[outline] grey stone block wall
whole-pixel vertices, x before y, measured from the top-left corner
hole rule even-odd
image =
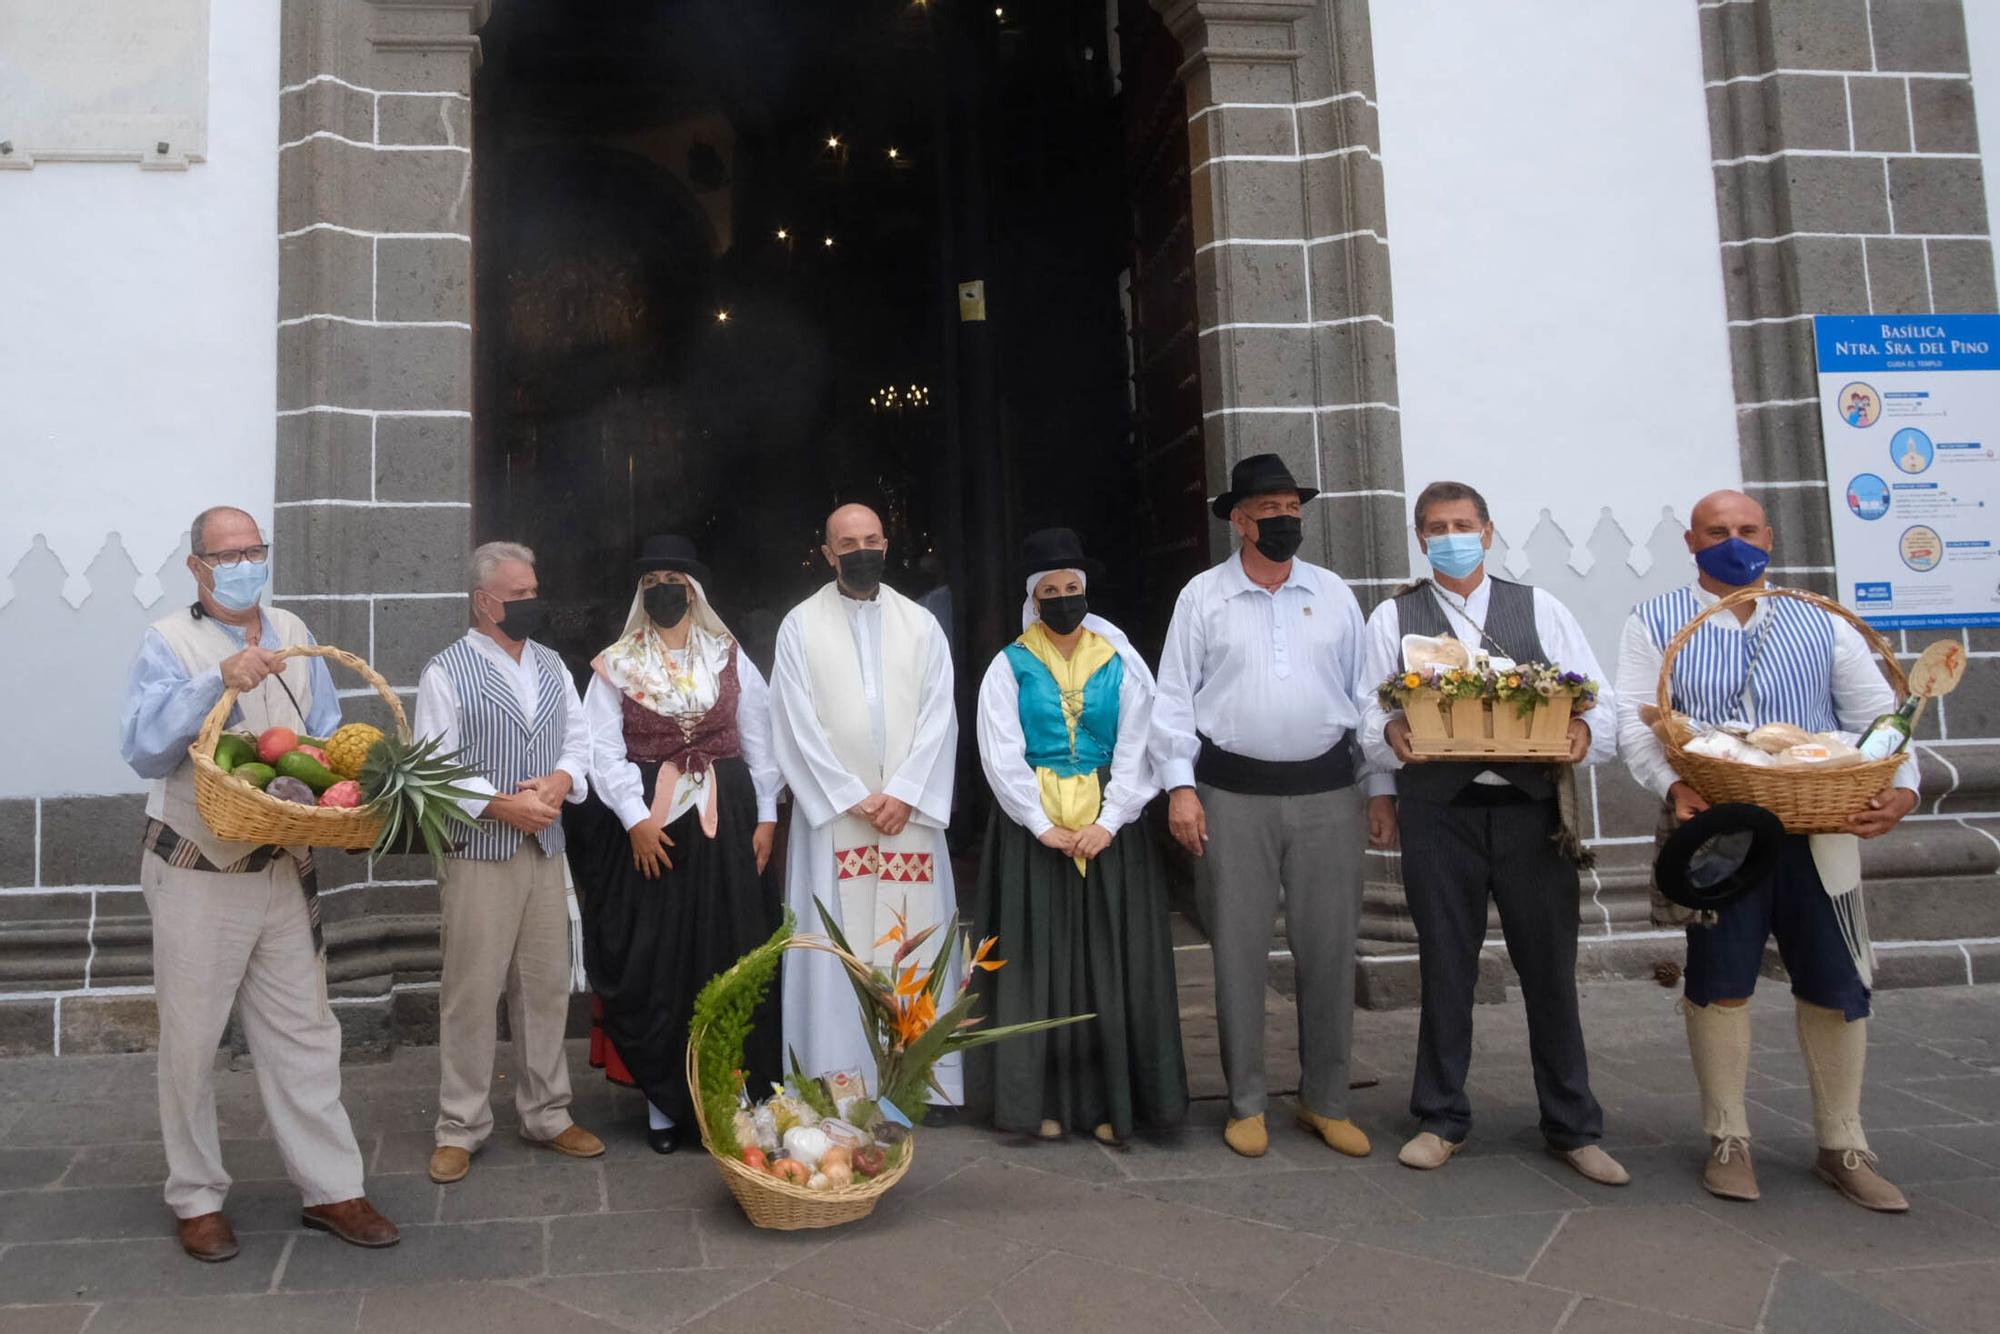
[[[1833,593],[1832,553],[1811,328],[1813,314],[1992,311],[1996,304],[1991,247],[1961,0],[1735,0],[1699,5],[1745,487],[1764,502],[1779,535],[1774,572],[1781,582]],[[1918,739],[1925,795],[1917,813],[1893,837],[1866,846],[1874,934],[1895,947],[1884,952],[1883,986],[1970,980],[2000,956],[2000,901],[1991,891],[2000,863],[2000,655],[1990,634],[1962,632],[1972,658],[1961,691],[1943,702]],[[1911,632],[1897,638],[1904,655],[1920,649],[1935,636]]]

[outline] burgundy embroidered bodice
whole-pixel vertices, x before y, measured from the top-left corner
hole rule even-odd
[[[717,698],[713,706],[703,715],[661,715],[620,693],[627,759],[636,762],[671,762],[684,773],[704,773],[715,760],[739,756],[742,752],[736,711],[741,692],[734,646],[719,678]]]

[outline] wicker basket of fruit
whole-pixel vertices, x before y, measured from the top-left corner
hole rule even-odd
[[[471,771],[436,753],[435,743],[412,743],[402,705],[384,679],[360,658],[332,646],[306,645],[278,650],[277,658],[323,657],[358,674],[386,700],[397,731],[392,738],[368,723],[348,723],[323,741],[276,726],[257,736],[223,730],[239,694],[227,688],[209,713],[188,753],[194,769],[197,808],[205,824],[220,838],[263,845],[336,848],[354,851],[427,851],[437,858],[447,847],[446,833],[453,822],[470,824],[456,800],[472,795],[455,786]]]

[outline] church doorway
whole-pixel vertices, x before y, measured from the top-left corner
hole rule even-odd
[[[963,692],[1017,626],[1022,591],[1006,575],[1024,532],[1054,523],[1076,527],[1114,573],[1091,599],[1153,651],[1180,583],[1207,560],[1185,122],[1178,47],[1145,0],[1049,0],[1000,6],[901,0],[515,0],[493,7],[475,90],[476,538],[522,540],[537,548],[555,643],[578,668],[618,631],[631,596],[630,558],[649,533],[689,535],[712,567],[714,604],[764,663],[780,616],[827,576],[816,554],[823,515],[844,500],[874,504],[889,527],[892,585],[950,607]]]

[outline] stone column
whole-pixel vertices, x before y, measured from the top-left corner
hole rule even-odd
[[[1732,0],[1699,5],[1745,488],[1765,503],[1779,536],[1773,574],[1783,583],[1834,593],[1833,562],[1811,319],[1813,314],[1970,312],[1994,310],[1995,280],[1961,0]],[[1965,682],[1924,725],[1922,818],[1866,848],[1874,936],[1896,947],[1880,951],[1878,985],[1989,980],[2000,973],[2000,920],[1990,888],[2000,853],[2000,667],[2000,631],[1968,631],[1970,662]],[[1935,636],[1909,632],[1898,646],[1912,652]]]
[[[464,567],[471,534],[472,274],[471,91],[488,0],[284,0],[279,186],[280,284],[274,599],[304,617],[320,639],[366,657],[410,709],[422,664],[467,625]],[[434,890],[421,863],[391,867],[334,855],[323,859],[330,974],[353,1037],[377,1037],[391,1006],[391,983],[434,973],[437,957]],[[363,681],[339,679],[346,717],[388,724],[388,708]]]

